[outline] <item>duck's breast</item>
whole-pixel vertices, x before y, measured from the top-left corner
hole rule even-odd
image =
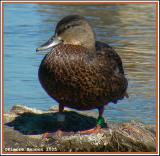
[[[105,60],[105,55],[101,55],[94,53],[90,53],[84,48],[80,46],[62,45],[56,47],[47,55],[46,55],[41,64],[39,70],[39,78],[42,85],[49,95],[55,99],[59,102],[69,107],[80,109],[89,109],[98,107],[103,105],[108,102],[115,100],[115,98],[118,98],[117,89],[120,92],[122,92],[120,87],[117,85],[123,85],[123,76],[119,75],[114,75],[114,71],[109,67],[111,66],[110,61]]]

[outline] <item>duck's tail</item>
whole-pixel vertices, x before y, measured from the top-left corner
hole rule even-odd
[[[124,97],[129,98],[129,96],[127,92],[127,90],[123,95],[122,97],[117,100],[111,101],[115,104],[117,104],[118,100],[120,100],[124,98]]]
[[[129,96],[127,92],[127,90],[124,94],[124,97],[129,98]]]

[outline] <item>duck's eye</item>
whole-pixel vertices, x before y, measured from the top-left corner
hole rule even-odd
[[[72,26],[68,25],[64,27],[66,28],[64,29],[68,29]]]
[[[58,35],[59,35],[71,27],[73,27],[71,25],[67,25],[65,26],[64,26],[60,28],[56,31]]]

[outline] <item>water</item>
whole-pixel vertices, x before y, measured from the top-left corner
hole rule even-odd
[[[5,4],[4,15],[4,101],[5,111],[9,111],[12,106],[16,104],[21,104],[43,110],[47,110],[52,106],[58,103],[49,97],[42,88],[38,80],[37,72],[40,62],[44,56],[36,55],[35,50],[38,46],[46,41],[53,33],[57,22],[63,17],[70,14],[77,14],[85,16],[90,21],[96,32],[97,39],[105,42],[114,47],[121,57],[123,61],[125,72],[129,81],[129,85],[128,92],[130,97],[121,101],[117,105],[111,104],[107,107],[106,107],[104,115],[107,117],[108,121],[117,122],[121,122],[131,120],[138,120],[147,123],[155,124],[155,62],[156,58],[155,43],[155,5],[145,5],[87,5],[89,6],[81,5],[49,5],[27,4]]]

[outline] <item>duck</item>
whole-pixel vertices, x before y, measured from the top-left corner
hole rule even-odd
[[[47,54],[44,57],[39,67],[38,74],[39,80],[41,85],[50,97],[57,101],[59,105],[57,120],[62,126],[65,121],[64,107],[68,107],[77,110],[85,111],[86,110],[98,109],[98,116],[96,126],[92,129],[83,130],[79,133],[84,134],[88,134],[97,133],[106,125],[105,120],[103,116],[104,111],[104,107],[110,103],[116,103],[121,100],[128,96],[127,89],[128,85],[128,81],[125,75],[121,57],[118,54],[113,48],[106,43],[100,41],[96,41],[96,37],[95,32],[92,27],[88,20],[84,17],[79,15],[68,15],[61,19],[56,26],[55,31],[52,37],[46,42],[36,49],[36,52],[39,53],[48,50]]]

